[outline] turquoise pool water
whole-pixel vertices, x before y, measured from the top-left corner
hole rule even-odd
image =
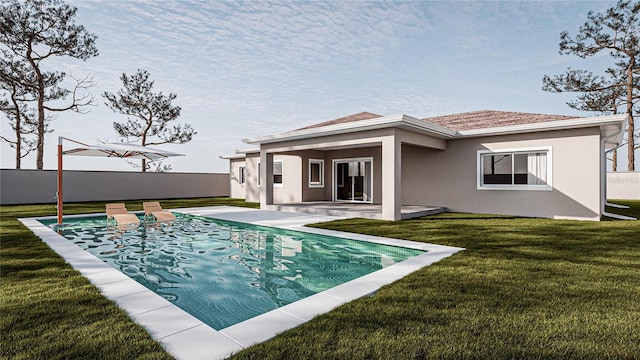
[[[176,305],[215,329],[219,330],[341,284],[425,252],[426,251],[370,243],[340,238],[175,213],[179,220],[171,224],[151,222],[132,228],[109,227],[104,216],[64,219],[67,225],[58,231],[61,235]],[[56,220],[40,220],[44,225],[53,225]]]

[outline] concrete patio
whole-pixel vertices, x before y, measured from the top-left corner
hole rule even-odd
[[[320,201],[322,202],[309,202],[286,204],[277,204],[267,205],[266,210],[322,215],[350,218],[359,218],[382,219],[382,205],[377,204]],[[442,213],[447,211],[446,207],[432,206],[408,205],[402,205],[401,210],[401,219],[404,220]]]

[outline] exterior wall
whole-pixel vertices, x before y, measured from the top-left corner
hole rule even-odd
[[[301,175],[302,169],[302,159],[296,155],[274,155],[274,162],[281,161],[283,162],[283,180],[282,185],[275,184],[274,187],[273,198],[274,204],[298,203],[302,201],[302,182],[303,180]]]
[[[181,173],[151,173],[131,172],[79,171],[64,170],[63,175],[63,198],[64,202],[83,201],[102,201],[132,199],[161,199],[230,196],[229,174]],[[0,174],[0,201],[1,205],[18,204],[56,203],[55,197],[57,189],[57,170],[27,170],[1,169]]]
[[[260,202],[260,188],[257,181],[258,177],[258,163],[260,158],[258,153],[254,154],[247,154],[246,160],[247,172],[247,178],[245,187],[246,195],[246,201],[253,202]]]
[[[302,188],[302,202],[321,201],[330,201],[331,197],[331,160],[327,159],[326,152],[317,150],[308,150],[306,151],[302,151],[298,153],[302,160],[302,165],[301,172],[302,180],[301,184]],[[309,187],[309,163],[311,159],[316,160],[323,160],[324,164],[324,168],[323,187]]]
[[[274,155],[274,162],[279,161],[283,161],[283,182],[282,186],[274,185],[274,203],[290,203],[302,201],[302,180],[300,173],[302,166],[302,159],[296,155]],[[246,201],[253,202],[259,202],[261,186],[258,186],[258,164],[260,160],[259,153],[252,153],[247,155],[243,162],[246,166],[246,183],[244,187],[244,192]]]
[[[445,206],[451,211],[459,212],[488,213],[535,217],[588,219],[589,220],[600,220],[600,131],[598,127],[582,129],[464,139],[449,141],[446,151],[410,146],[402,146],[402,203],[406,205],[428,205]],[[477,190],[477,150],[499,151],[503,149],[531,148],[552,147],[552,171],[553,191],[512,190]]]
[[[607,174],[607,199],[630,200],[640,200],[640,172],[613,172]]]
[[[245,159],[230,159],[229,179],[230,183],[230,198],[246,199],[246,195],[245,184],[240,184],[239,174],[239,168],[246,165]]]

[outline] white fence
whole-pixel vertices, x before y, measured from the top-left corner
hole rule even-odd
[[[607,199],[640,200],[640,172],[616,172],[607,174]]]
[[[98,201],[137,199],[154,199],[216,197],[229,196],[229,174],[201,173],[156,173],[92,171],[80,171],[64,170],[63,175],[63,198],[65,202]],[[0,205],[52,203],[56,203],[57,175],[56,170],[27,170],[1,169],[0,174]]]
[[[175,198],[220,197],[230,195],[229,174],[203,173],[154,173],[91,171],[79,171],[65,170],[63,178],[64,189],[63,193],[65,202],[122,200],[131,199],[164,199]],[[57,183],[57,172],[53,170],[25,170],[3,169],[0,172],[0,205],[21,204],[55,203],[55,198]],[[617,172],[607,174],[607,198],[614,199],[640,200],[640,172]]]

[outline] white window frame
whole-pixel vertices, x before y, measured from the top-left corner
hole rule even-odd
[[[373,157],[364,157],[360,158],[341,158],[332,160],[332,178],[331,182],[332,194],[332,201],[337,202],[343,202],[366,203],[373,203],[374,195],[374,164]],[[358,201],[340,200],[336,199],[337,194],[336,194],[338,186],[344,186],[344,178],[336,181],[337,173],[337,164],[345,162],[355,162],[357,161],[363,161],[371,163],[371,177],[369,186],[371,190],[370,193],[370,200],[366,201]]]
[[[275,165],[276,163],[280,163],[281,165],[282,172],[280,175],[282,179],[280,183],[276,183],[275,180],[275,171],[273,175],[274,177],[273,186],[276,187],[283,187],[284,185],[284,161],[282,160],[274,160],[273,163],[274,164],[273,169],[275,169]]]
[[[239,185],[244,186],[246,185],[246,178],[247,170],[246,164],[244,164],[238,166],[238,181]]]
[[[282,172],[281,177],[282,175],[282,182],[280,183],[275,183],[274,181],[273,186],[276,187],[283,187],[284,181],[284,161],[282,160],[274,160],[273,163],[281,163]],[[257,164],[257,175],[258,173],[257,180],[257,186],[259,187],[261,186],[260,173],[261,175],[260,165],[260,161],[258,161]]]
[[[553,167],[553,157],[552,146],[547,147],[515,148],[484,150],[477,150],[477,190],[513,190],[536,191],[553,191],[553,175],[552,171]],[[510,154],[512,161],[512,174],[513,172],[513,163],[515,154],[532,153],[536,152],[546,152],[547,154],[546,158],[547,174],[546,184],[534,185],[536,184],[483,184],[483,167],[482,156],[489,154]]]
[[[320,159],[309,159],[308,176],[308,184],[309,188],[324,188],[324,160]],[[315,164],[319,165],[319,182],[312,182],[312,166]]]

